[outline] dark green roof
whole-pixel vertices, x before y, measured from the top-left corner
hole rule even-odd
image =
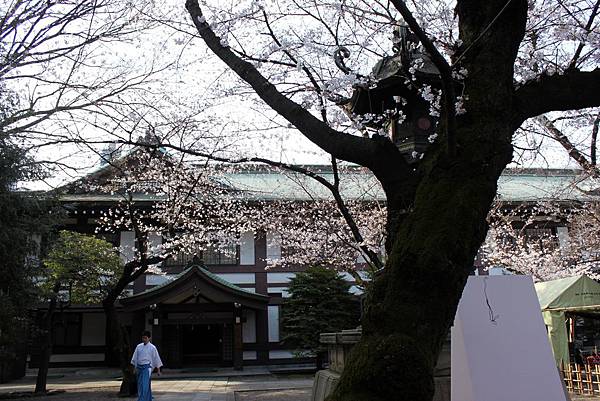
[[[597,200],[598,196],[586,191],[595,190],[598,183],[592,179],[583,179],[581,170],[537,169],[506,169],[498,181],[498,199],[502,201],[529,201],[552,200],[578,201]],[[315,180],[307,176],[280,169],[276,169],[263,165],[247,165],[233,172],[224,169],[213,179],[250,200],[264,201],[275,200],[295,200],[332,199],[329,190]],[[340,189],[345,199],[385,200],[385,194],[378,181],[370,171],[362,167],[350,165],[343,168],[340,174]],[[117,194],[91,193],[68,193],[61,196],[63,202],[113,202],[123,199]],[[303,166],[333,183],[333,173],[330,166],[322,165]],[[149,194],[134,194],[134,201],[149,202],[160,200],[160,196]],[[94,175],[99,174],[97,170]]]
[[[178,288],[178,284],[186,282],[195,275],[203,277],[205,282],[208,282],[211,286],[219,288],[235,296],[255,302],[268,302],[268,296],[252,292],[244,289],[220,277],[201,266],[194,264],[186,269],[171,280],[136,294],[125,297],[120,299],[120,303],[127,307],[137,303],[146,301],[150,299],[155,295],[157,296],[161,293],[167,292],[172,289]]]

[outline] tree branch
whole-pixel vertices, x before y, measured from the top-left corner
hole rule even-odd
[[[455,155],[456,141],[455,137],[456,125],[456,97],[453,83],[451,67],[418,23],[403,0],[393,0],[391,1],[402,16],[409,27],[417,36],[425,49],[431,57],[431,60],[440,72],[442,87],[442,92],[444,96],[444,126],[447,142],[448,152],[449,156]]]
[[[600,126],[600,112],[596,117],[593,124],[592,134],[591,141],[591,148],[590,155],[591,163],[595,168],[597,165],[597,159],[596,155],[597,151],[596,149],[597,145],[597,138]]]
[[[537,118],[544,127],[558,143],[562,145],[568,153],[570,157],[576,161],[586,172],[595,177],[599,176],[599,172],[595,165],[591,163],[586,158],[558,128],[545,116],[543,114]]]
[[[333,195],[339,210],[351,231],[354,238],[362,252],[367,256],[370,262],[376,270],[383,268],[383,264],[377,254],[371,250],[368,246],[364,244],[364,239],[353,217],[340,194],[339,187],[340,182],[339,178],[337,162],[335,158],[332,157],[332,166],[334,177],[334,182],[329,189]]]
[[[579,44],[569,65],[568,70],[577,68],[577,65],[582,51],[585,45],[585,41],[583,39]],[[600,0],[597,0],[592,11],[592,12],[584,29],[588,35],[591,31],[592,25],[595,18],[598,14],[599,9],[600,5]]]
[[[515,91],[514,99],[517,112],[517,118],[516,125],[520,125],[524,120],[552,111],[563,111],[600,106],[600,67],[586,72],[574,70],[569,71],[562,75],[543,75],[538,79],[529,81]]]
[[[203,15],[197,0],[186,0],[186,7],[200,35],[212,52],[216,55],[243,80],[248,83],[263,101],[293,125],[307,138],[325,151],[340,159],[356,163],[364,166],[371,167],[382,157],[380,144],[376,141],[361,137],[346,134],[333,129],[296,103],[279,92],[274,85],[270,82],[251,64],[243,60],[227,47],[221,45],[220,38],[215,35]]]

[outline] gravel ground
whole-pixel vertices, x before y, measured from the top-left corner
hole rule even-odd
[[[311,395],[311,389],[291,389],[287,390],[277,390],[255,391],[245,391],[235,392],[235,400],[238,401],[310,401]]]

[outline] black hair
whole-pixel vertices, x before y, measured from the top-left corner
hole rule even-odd
[[[142,332],[142,336],[146,336],[150,338],[151,336],[151,332],[147,330],[146,330]]]

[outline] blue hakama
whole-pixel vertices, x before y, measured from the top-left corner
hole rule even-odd
[[[151,364],[146,364],[144,365],[137,365],[136,368],[138,372],[137,377],[138,401],[152,401],[151,382]]]

